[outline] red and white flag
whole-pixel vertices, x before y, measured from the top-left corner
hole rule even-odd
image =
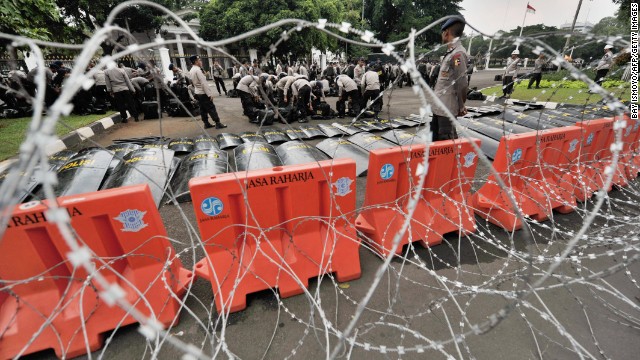
[[[527,4],[527,12],[535,14],[535,10],[536,12],[535,7],[534,9],[531,5],[530,6],[528,2]]]

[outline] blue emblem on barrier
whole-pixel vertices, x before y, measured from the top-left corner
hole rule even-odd
[[[392,164],[387,163],[381,167],[380,174],[380,175],[383,180],[387,180],[393,176],[394,174],[394,168]]]
[[[517,149],[513,152],[511,161],[514,163],[518,161],[522,158],[522,149],[518,148],[520,149]]]
[[[201,204],[201,211],[205,214],[210,216],[214,216],[218,215],[223,212],[224,206],[223,202],[219,199],[215,197],[210,197],[203,200]]]
[[[594,137],[594,133],[590,133],[586,141],[586,145],[590,145],[592,142]]]
[[[343,178],[339,178],[336,182],[332,184],[336,189],[335,195],[339,196],[344,196],[352,192],[350,185],[355,181],[347,177],[341,177]]]
[[[143,218],[147,211],[142,211],[135,209],[129,209],[120,213],[119,216],[113,219],[120,221],[123,225],[121,231],[126,232],[137,232],[144,228],[148,226],[148,224],[144,222]]]
[[[571,141],[569,145],[569,150],[568,148],[569,153],[571,153],[576,150],[577,145],[579,142],[579,141],[575,139]]]
[[[471,167],[474,163],[474,159],[476,158],[476,154],[472,152],[468,152],[464,157],[464,161],[465,161],[463,166],[466,168]]]

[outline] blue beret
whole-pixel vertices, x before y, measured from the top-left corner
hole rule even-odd
[[[441,27],[441,31],[444,31],[451,26],[456,23],[461,23],[466,24],[466,23],[463,17],[459,16],[455,16],[448,19]]]

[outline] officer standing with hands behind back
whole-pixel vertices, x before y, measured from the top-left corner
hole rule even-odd
[[[202,69],[202,61],[199,56],[195,55],[190,57],[190,60],[193,65],[189,72],[190,79],[195,89],[195,93],[200,107],[202,120],[205,128],[211,128],[215,126],[208,122],[208,116],[209,114],[216,123],[215,128],[217,129],[226,128],[227,126],[221,122],[215,106],[213,102],[213,92],[210,88]]]
[[[442,44],[447,44],[447,51],[444,56],[441,63],[434,91],[449,112],[455,116],[461,116],[466,114],[465,102],[468,89],[467,70],[468,58],[465,50],[462,46],[459,39],[463,32],[466,24],[464,18],[460,16],[455,16],[447,20],[441,27]],[[433,107],[433,117],[431,123],[431,130],[433,134],[433,141],[455,139],[457,138],[457,133],[451,121],[446,114],[444,109],[437,105]]]

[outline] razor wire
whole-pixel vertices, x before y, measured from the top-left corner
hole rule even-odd
[[[424,248],[411,241],[399,257],[394,255],[407,231],[414,225],[413,212],[422,194],[417,190],[406,194],[408,212],[394,203],[373,207],[393,209],[404,220],[401,232],[387,235],[393,239],[390,254],[362,272],[362,278],[345,284],[330,273],[319,276],[315,285],[305,286],[307,279],[299,279],[284,258],[270,258],[260,247],[274,247],[267,234],[271,229],[254,228],[257,233],[243,232],[239,239],[241,256],[252,251],[247,244],[259,244],[247,264],[248,269],[259,255],[278,267],[282,275],[295,279],[304,293],[296,298],[283,299],[275,288],[271,290],[273,324],[263,324],[253,340],[263,342],[259,354],[246,351],[235,338],[244,336],[232,324],[243,313],[216,312],[212,295],[190,284],[184,297],[174,297],[182,309],[172,325],[164,329],[153,315],[144,315],[124,297],[121,286],[106,279],[98,270],[107,269],[127,282],[111,264],[120,259],[139,255],[134,251],[114,260],[95,256],[71,226],[70,217],[57,203],[54,190],[57,180],[54,173],[36,169],[49,169],[46,148],[55,141],[54,125],[72,111],[71,100],[79,90],[91,88],[93,72],[115,65],[117,59],[131,54],[145,61],[142,51],[176,42],[162,39],[148,44],[133,44],[99,60],[92,70],[84,71],[106,37],[113,32],[129,34],[112,23],[119,12],[132,5],[149,6],[166,12],[193,38],[182,42],[222,52],[221,47],[276,28],[287,28],[265,56],[275,52],[295,31],[320,31],[350,44],[381,48],[385,54],[394,56],[413,83],[412,92],[419,102],[418,111],[424,123],[427,152],[430,145],[429,119],[432,103],[445,107],[417,71],[414,38],[448,18],[443,18],[399,41],[385,44],[376,40],[372,32],[356,29],[347,23],[286,19],[228,39],[211,42],[202,40],[182,19],[157,4],[146,1],[130,1],[115,7],[105,24],[82,46],[45,42],[4,34],[0,37],[13,41],[12,47],[28,47],[36,56],[39,68],[33,120],[17,163],[1,186],[0,199],[2,235],[17,201],[14,195],[30,176],[37,176],[49,205],[46,218],[57,225],[71,251],[66,260],[75,269],[68,280],[85,283],[75,294],[69,285],[61,299],[92,296],[121,309],[139,323],[139,334],[131,334],[119,326],[109,336],[102,349],[92,355],[87,345],[88,357],[109,357],[117,337],[135,337],[145,344],[140,357],[198,359],[224,357],[234,358],[323,356],[327,358],[360,358],[364,356],[411,358],[423,353],[446,358],[475,358],[487,355],[476,343],[522,320],[535,345],[523,357],[546,357],[540,342],[583,358],[609,357],[609,350],[598,341],[598,324],[592,317],[615,323],[619,331],[639,331],[638,298],[633,299],[627,287],[637,294],[638,227],[640,193],[635,181],[615,192],[597,191],[595,198],[582,203],[569,215],[550,214],[550,220],[538,221],[523,215],[512,193],[508,192],[511,206],[525,227],[517,232],[506,232],[479,219],[475,233],[445,237],[439,246]],[[206,258],[211,271],[216,264],[207,256],[207,247],[215,246],[216,237],[201,238],[189,214],[176,200],[170,185],[165,189],[182,226],[181,235],[168,237],[177,252],[157,261],[164,265],[163,271],[169,271],[169,265],[178,259],[194,264]],[[76,64],[58,98],[43,117],[45,79],[42,47],[74,49],[80,51]],[[586,82],[592,92],[601,95],[606,105],[619,116],[630,109],[583,74],[541,39],[534,37],[502,37],[502,47],[518,45],[552,56],[555,65],[569,69],[573,78]],[[564,319],[552,307],[554,293],[565,291],[587,320],[590,338],[584,339],[573,319]],[[603,182],[604,189],[611,187],[620,158],[623,131],[632,125],[617,120],[612,157]],[[471,142],[481,163],[502,189],[509,187],[478,146]],[[0,290],[12,296],[12,287],[40,280],[39,276],[27,279],[1,279]],[[46,321],[32,339],[53,328],[51,323],[71,302],[58,304],[58,313],[42,314]],[[234,225],[249,228],[258,221],[244,190],[245,224]],[[239,283],[245,275],[259,278],[261,274],[241,268],[214,283],[230,280]],[[413,169],[420,180],[411,186],[422,190],[430,169],[427,156],[421,168]],[[379,95],[386,98],[386,111],[391,114],[397,91],[393,84]],[[363,251],[367,256],[378,257],[363,233],[358,233]],[[447,114],[462,138],[472,136],[453,114]],[[351,220],[366,207],[352,212],[339,212],[330,216]],[[262,99],[284,121],[283,117],[259,86]],[[623,286],[607,282],[609,276],[624,274]],[[547,94],[540,101],[556,101],[558,85]],[[74,271],[83,269],[92,280],[75,278]],[[322,222],[334,232],[340,232],[334,224],[323,219],[308,219]],[[410,55],[405,60],[395,49],[405,45]],[[488,180],[477,176],[472,182],[475,190]],[[619,37],[605,39],[626,47],[630,44]],[[285,329],[285,317],[297,325],[293,330]],[[298,340],[283,347],[282,335]],[[353,125],[368,109],[363,109],[349,123]],[[153,281],[169,284],[160,273]],[[360,283],[366,285],[357,292],[348,291]],[[425,294],[425,299],[406,299],[417,294]],[[177,324],[178,320],[192,324],[190,329]],[[84,325],[77,336],[88,337]],[[162,118],[159,122],[159,135],[164,136]],[[540,160],[531,166],[543,169]],[[242,190],[242,176],[235,177]],[[563,217],[571,217],[570,224],[563,223]],[[137,293],[142,301],[146,301],[144,292]],[[589,314],[596,304],[600,312]],[[430,189],[448,197],[441,189]],[[89,320],[91,312],[80,316]],[[0,338],[8,330],[0,328]],[[193,130],[207,135],[203,128]],[[94,146],[102,145],[89,139]]]

